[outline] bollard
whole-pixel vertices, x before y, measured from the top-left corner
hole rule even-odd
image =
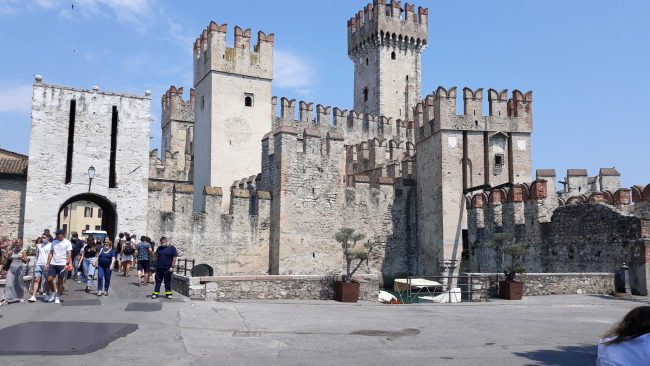
[[[624,262],[615,273],[615,292],[620,293],[630,293],[629,270],[629,266]]]

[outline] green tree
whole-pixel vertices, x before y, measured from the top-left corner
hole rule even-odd
[[[501,266],[507,282],[514,282],[516,274],[521,273],[525,273],[525,268],[523,265],[523,260],[527,252],[527,247],[523,244],[514,242],[513,237],[511,233],[496,233],[494,236],[492,241],[489,246],[495,248],[500,253],[501,259]],[[509,261],[506,261],[506,256],[508,256]]]
[[[362,245],[358,245],[358,242],[364,239],[364,235],[360,233],[355,233],[355,229],[349,228],[341,228],[335,234],[334,239],[341,244],[346,262],[346,272],[345,283],[351,283],[353,274],[360,268],[364,260],[367,260],[374,246],[368,241]],[[352,263],[358,261],[354,267]]]

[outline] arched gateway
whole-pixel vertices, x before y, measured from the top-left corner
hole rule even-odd
[[[60,212],[73,203],[83,201],[91,202],[97,205],[101,210],[101,228],[108,233],[108,237],[112,239],[116,237],[117,227],[117,209],[116,205],[105,197],[94,193],[83,193],[72,197],[67,200],[60,206],[58,215],[57,216],[57,228],[62,228],[61,217]],[[69,235],[71,233],[65,233]]]

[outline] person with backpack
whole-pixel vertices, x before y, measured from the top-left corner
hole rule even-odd
[[[134,260],[134,255],[136,251],[135,240],[135,235],[131,236],[126,237],[127,240],[122,249],[122,261],[124,268],[124,277],[128,277],[131,268]]]
[[[116,260],[117,268],[115,269],[119,272],[122,268],[122,262],[121,255],[123,248],[124,245],[126,241],[124,238],[125,237],[125,233],[119,233],[118,238],[116,238],[115,246]]]
[[[138,264],[137,271],[138,269],[138,282],[139,286],[148,285],[150,281],[150,258],[152,255],[152,251],[150,243],[149,244],[150,239],[146,236],[142,236],[139,244],[138,242],[136,253]]]
[[[168,299],[172,299],[171,280],[178,254],[176,249],[173,245],[169,244],[168,240],[165,236],[160,239],[160,245],[155,252],[157,260],[156,262],[155,283],[155,288],[150,298],[154,299],[158,298],[160,290],[161,284],[164,280],[165,290],[165,294]]]

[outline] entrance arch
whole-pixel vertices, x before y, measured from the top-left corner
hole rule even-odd
[[[116,205],[114,204],[104,196],[92,193],[85,193],[73,196],[66,200],[60,207],[57,213],[57,228],[61,228],[61,213],[64,209],[66,207],[75,202],[84,201],[91,202],[100,207],[102,211],[101,224],[102,230],[106,231],[110,239],[112,240],[116,237],[117,219],[117,214]],[[70,233],[66,233],[66,237],[70,235]]]

